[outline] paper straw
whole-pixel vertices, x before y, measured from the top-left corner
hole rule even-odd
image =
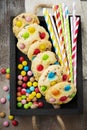
[[[49,17],[50,16],[51,23],[52,23],[55,34],[59,45],[59,43],[60,43],[57,31],[53,18],[53,17],[50,13]]]
[[[72,60],[73,68],[74,80],[74,84],[76,87],[77,83],[77,39],[78,33],[79,23],[79,19],[80,21],[79,17],[77,17],[75,22],[75,26],[74,30],[75,28],[74,33],[72,47]]]
[[[60,64],[63,65],[62,56],[61,58],[60,48],[59,48],[57,39],[55,35],[54,31],[50,18],[49,14],[46,8],[45,9],[44,7],[43,12],[47,26],[52,40],[53,45],[55,49],[56,55],[58,56]]]
[[[75,25],[76,15],[75,17],[76,11],[76,7],[75,0],[73,0],[73,34],[74,36]]]
[[[56,9],[56,6],[53,6],[54,14],[57,28],[60,40],[60,45],[59,43],[61,50],[62,58],[67,72],[68,76],[69,76],[69,69],[67,60],[66,53],[64,45],[64,38],[63,34],[62,23],[60,15],[61,15],[59,7],[59,4]]]
[[[66,27],[65,25],[66,31],[65,33],[66,37],[66,47],[68,60],[70,72],[70,79],[72,83],[73,81],[73,73],[72,60],[72,50],[71,43],[70,32],[69,23],[69,19],[68,8],[66,5],[64,11],[65,9],[65,21]]]

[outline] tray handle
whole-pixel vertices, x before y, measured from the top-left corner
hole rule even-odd
[[[38,9],[43,8],[52,8],[52,5],[50,4],[40,4],[36,6],[35,6],[34,10],[34,14],[37,14]]]

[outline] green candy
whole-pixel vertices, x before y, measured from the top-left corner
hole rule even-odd
[[[46,54],[44,54],[42,58],[44,60],[46,60],[50,57]]]
[[[7,68],[6,71],[6,73],[10,74],[10,68]]]
[[[29,33],[27,32],[26,32],[21,36],[25,39],[27,39],[29,37]]]
[[[74,98],[76,94],[74,92],[71,96],[70,94],[70,98]]]
[[[34,104],[31,102],[30,102],[28,103],[28,107],[30,107]]]
[[[22,103],[20,102],[18,102],[17,105],[17,107],[21,108],[22,107]]]
[[[41,86],[41,91],[46,91],[47,87],[48,86]]]
[[[26,95],[22,95],[22,99],[26,99]]]
[[[24,104],[24,109],[28,109],[29,108],[28,104]]]

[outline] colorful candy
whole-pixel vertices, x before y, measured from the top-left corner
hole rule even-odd
[[[3,89],[6,93],[9,89],[9,87],[7,86],[3,86]]]
[[[5,104],[7,100],[6,99],[5,97],[4,97],[0,99],[1,104]]]
[[[43,31],[42,33],[39,33],[40,38],[43,39],[47,36],[46,35]]]
[[[13,119],[12,124],[13,126],[17,126],[18,125],[18,121],[14,120]]]
[[[9,120],[13,120],[14,118],[14,116],[13,115],[9,115],[8,118]]]
[[[40,71],[42,71],[44,69],[43,64],[42,66],[41,64],[37,66],[37,70]]]
[[[7,73],[6,75],[6,79],[10,79],[10,74]]]
[[[9,122],[8,121],[4,121],[3,124],[3,126],[8,127],[9,126]]]
[[[28,69],[30,69],[28,63],[25,59],[24,57],[20,57],[19,59],[19,63],[17,67],[19,72],[17,78],[18,82],[17,80],[17,86],[18,84],[17,89],[17,96],[16,101],[17,99],[17,107],[19,108],[24,107],[22,108],[27,109],[31,108],[31,109],[43,106],[43,105],[44,104],[40,105],[41,103],[38,105],[38,104],[40,101],[37,100],[40,99],[42,96],[38,88],[38,82],[34,80],[36,79],[32,76],[33,74],[31,70]],[[43,60],[45,60],[49,58],[48,55],[44,55],[43,58]],[[43,70],[43,66],[41,65],[38,66],[39,71],[41,71],[42,68]],[[35,50],[37,51],[39,50]],[[38,52],[34,52],[36,53]]]
[[[2,74],[5,74],[6,73],[6,69],[4,68],[2,68],[1,71]]]
[[[6,114],[5,112],[0,112],[0,117],[3,118],[7,115]]]

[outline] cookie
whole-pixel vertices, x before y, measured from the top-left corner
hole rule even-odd
[[[32,60],[32,58],[33,58],[38,54],[45,51],[51,51],[52,45],[52,43],[50,41],[46,40],[41,40],[43,41],[38,41],[31,45],[28,50],[28,54],[27,55],[30,60]]]
[[[39,24],[39,20],[37,16],[33,14],[27,13],[23,13],[17,16],[13,19],[13,31],[16,37],[17,37],[18,34],[25,25],[35,23]]]
[[[48,40],[49,39],[49,35],[47,31],[41,26],[37,24],[33,24],[29,25],[25,27],[19,32],[18,37],[18,41],[17,46],[19,50],[25,54],[29,53],[28,52],[28,50],[31,44],[34,44],[36,41],[41,40]]]
[[[47,67],[53,64],[57,61],[55,53],[54,53],[50,51],[46,51],[42,53],[40,53],[32,60],[31,69],[34,75],[36,80],[40,79],[39,78],[46,68],[49,68]]]
[[[61,82],[59,83],[58,83],[52,87],[49,88],[46,93],[45,98],[47,102],[53,104],[53,105],[56,104],[61,105],[59,104],[64,104],[69,102],[73,99],[76,94],[77,90],[75,86],[74,85],[74,84],[67,82]]]
[[[52,65],[48,67],[42,74],[39,79],[38,84],[39,89],[43,96],[44,95],[45,95],[47,90],[51,87],[60,82],[64,81],[68,81],[68,77],[66,72],[64,68],[62,66],[58,65]]]

